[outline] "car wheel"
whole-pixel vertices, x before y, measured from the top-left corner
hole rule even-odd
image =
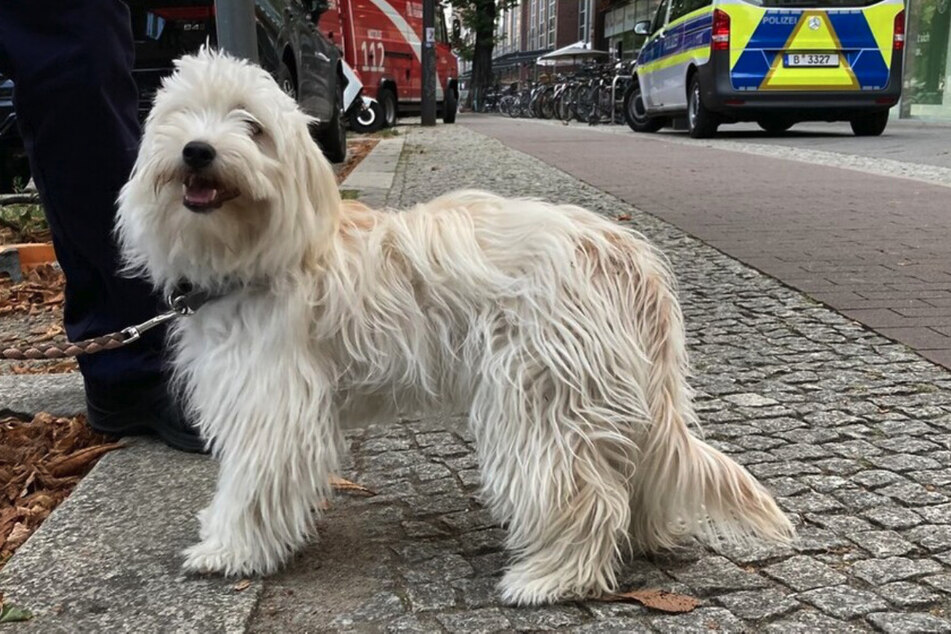
[[[366,107],[353,112],[350,117],[350,126],[353,131],[362,134],[366,134],[375,132],[381,129],[384,123],[384,115],[382,106],[378,102],[374,100]]]
[[[703,104],[700,80],[696,74],[692,79],[688,95],[688,127],[689,135],[693,138],[710,138],[716,134],[719,122],[716,114],[708,110]]]
[[[297,87],[295,78],[289,67],[282,61],[278,67],[276,75],[276,81],[283,91],[296,101],[297,97]]]
[[[796,122],[781,118],[768,118],[758,120],[757,123],[763,130],[771,134],[780,134],[789,130]]]
[[[882,134],[887,125],[889,112],[886,110],[877,112],[867,113],[857,116],[850,121],[852,130],[856,136],[877,136]]]
[[[397,104],[395,95],[392,90],[384,88],[378,91],[378,99],[383,111],[383,123],[384,127],[393,127],[397,125],[398,117]]]
[[[346,130],[344,125],[343,104],[343,94],[342,87],[338,81],[332,118],[325,129],[318,134],[318,141],[327,159],[335,163],[343,162],[346,158]]]
[[[625,93],[623,109],[625,121],[634,132],[651,133],[656,132],[662,128],[664,124],[664,119],[657,117],[648,116],[639,85],[639,82],[634,81],[628,88]]]
[[[451,124],[455,122],[456,118],[458,104],[456,94],[454,89],[450,88],[444,92],[443,114],[442,117],[444,123]]]

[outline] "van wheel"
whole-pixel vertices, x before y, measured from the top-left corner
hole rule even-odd
[[[787,119],[779,118],[758,119],[757,123],[765,132],[772,134],[780,134],[789,130],[794,124],[796,123]]]
[[[398,121],[397,106],[395,95],[393,91],[389,89],[381,89],[378,93],[378,99],[383,111],[383,127],[392,127],[396,126]]]
[[[377,101],[373,100],[366,108],[360,109],[350,114],[350,127],[355,133],[366,134],[376,132],[383,127],[384,119],[382,106]]]
[[[338,81],[332,118],[325,130],[318,134],[318,141],[327,159],[335,163],[343,162],[346,158],[347,149],[346,144],[346,130],[344,125],[343,104],[343,92],[342,87]]]
[[[856,136],[876,136],[881,135],[887,126],[889,110],[884,111],[867,113],[857,116],[850,121],[852,130]]]
[[[457,98],[454,90],[450,88],[444,92],[443,114],[442,112],[443,123],[450,124],[455,123],[458,105],[457,102]]]
[[[692,79],[688,96],[688,130],[691,138],[710,138],[716,134],[719,122],[716,114],[708,110],[702,103],[701,88],[699,77],[695,75]]]
[[[635,81],[628,88],[625,94],[623,107],[624,117],[630,128],[635,132],[650,133],[656,132],[664,126],[665,122],[663,118],[648,116],[643,100],[639,83]]]

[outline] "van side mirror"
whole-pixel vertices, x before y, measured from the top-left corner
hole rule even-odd
[[[634,26],[634,34],[644,36],[650,35],[650,21],[638,21]]]
[[[452,24],[452,36],[454,41],[458,41],[461,37],[461,24],[459,18],[454,18]]]

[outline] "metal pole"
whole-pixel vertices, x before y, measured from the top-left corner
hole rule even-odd
[[[247,59],[255,63],[259,62],[256,33],[256,27],[254,9],[254,0],[215,0],[217,35],[218,48],[235,56]]]
[[[421,56],[423,90],[421,108],[421,122],[423,126],[434,126],[436,122],[436,84],[435,61],[435,0],[423,0],[423,38]]]

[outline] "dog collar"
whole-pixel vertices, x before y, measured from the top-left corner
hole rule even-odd
[[[181,315],[191,315],[197,311],[206,304],[221,298],[231,293],[235,289],[231,288],[221,291],[213,291],[196,287],[188,281],[182,281],[176,285],[171,293],[167,296],[166,302],[171,310]]]

